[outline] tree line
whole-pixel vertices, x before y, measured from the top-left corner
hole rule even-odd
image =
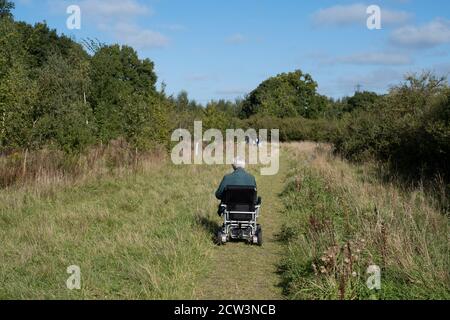
[[[430,73],[406,76],[405,81],[390,89],[387,94],[381,95],[371,92],[356,92],[353,96],[335,100],[319,94],[317,90],[318,85],[310,75],[299,70],[277,75],[266,80],[246,96],[235,101],[213,100],[204,105],[190,99],[185,91],[175,96],[166,95],[164,83],[159,89],[153,63],[150,59],[141,59],[133,48],[116,44],[106,45],[96,41],[86,40],[81,44],[51,29],[44,23],[29,24],[15,21],[11,11],[15,7],[11,1],[0,0],[0,153],[4,155],[20,150],[30,151],[42,148],[54,148],[69,153],[78,153],[93,145],[106,144],[115,139],[125,139],[137,150],[148,150],[157,145],[168,146],[171,132],[177,128],[191,129],[195,120],[202,120],[204,129],[213,128],[224,129],[231,128],[280,129],[281,141],[309,140],[331,142],[342,156],[355,161],[376,159],[409,176],[439,177],[448,182],[450,178],[450,92],[447,80]]]

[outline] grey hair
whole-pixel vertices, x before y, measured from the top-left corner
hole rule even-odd
[[[240,157],[236,157],[233,162],[233,163],[232,167],[233,165],[234,170],[237,170],[239,168],[245,169],[246,164],[245,160]]]

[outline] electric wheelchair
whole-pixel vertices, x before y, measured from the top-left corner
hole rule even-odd
[[[231,240],[246,240],[248,243],[262,246],[262,228],[257,222],[260,212],[262,202],[261,197],[257,197],[257,189],[252,186],[229,186],[225,189],[223,199],[220,205],[220,212],[224,218],[224,222],[223,227],[217,232],[217,243],[222,246]]]

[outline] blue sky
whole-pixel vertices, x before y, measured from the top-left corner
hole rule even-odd
[[[211,99],[231,99],[241,97],[255,88],[263,80],[279,73],[300,69],[311,74],[319,84],[319,92],[332,97],[339,97],[353,93],[358,83],[365,90],[384,92],[392,85],[398,83],[405,73],[432,70],[447,76],[450,72],[450,2],[445,0],[428,1],[418,0],[323,1],[275,0],[69,0],[15,0],[16,6],[15,19],[33,23],[44,20],[53,28],[78,40],[86,38],[98,38],[101,42],[127,44],[136,48],[141,57],[147,57],[154,61],[159,80],[166,82],[168,94],[175,94],[182,90],[188,91],[190,97],[204,104]],[[381,9],[382,30],[369,30],[366,25],[368,15],[365,11],[369,5],[378,5]],[[70,30],[66,28],[67,8],[71,4],[79,5],[81,12],[81,30]]]

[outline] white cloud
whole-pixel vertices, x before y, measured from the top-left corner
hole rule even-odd
[[[167,30],[175,32],[184,31],[188,30],[187,29],[187,27],[183,25],[177,24],[163,24],[165,25],[161,25],[160,27]]]
[[[402,27],[394,31],[391,36],[391,42],[400,46],[418,48],[429,48],[450,42],[450,20],[436,19],[422,26],[408,26]]]
[[[139,3],[134,0],[107,0],[109,1],[101,0],[83,0],[78,3],[84,15],[97,18],[98,19],[118,20],[122,20],[142,15],[147,15],[153,12],[150,7],[143,5]]]
[[[359,3],[346,5],[337,5],[322,9],[313,14],[312,18],[315,25],[318,26],[345,26],[357,24],[364,25],[365,27],[368,16],[366,12],[369,5]],[[389,24],[400,24],[409,20],[413,16],[409,13],[404,11],[394,11],[381,7],[381,15],[382,25]]]
[[[357,85],[361,85],[363,90],[381,92],[385,92],[392,86],[399,83],[403,78],[403,73],[397,70],[382,68],[372,72],[368,72],[364,74],[354,74],[337,78],[335,82],[335,86],[340,95],[348,95],[353,93]]]
[[[232,35],[226,39],[226,42],[232,44],[241,44],[246,42],[247,40],[247,38],[243,35],[239,33],[237,33]]]
[[[124,23],[120,23],[115,26],[114,31],[115,36],[119,41],[123,43],[131,46],[137,49],[144,49],[159,48],[167,46],[170,43],[167,37],[160,33],[152,30],[142,29],[135,25],[131,24]]]
[[[400,53],[371,52],[365,53],[360,53],[342,57],[335,58],[333,62],[338,63],[350,64],[361,65],[407,65],[413,63],[412,58],[408,55]]]
[[[140,27],[136,21],[141,17],[146,17],[153,14],[152,8],[136,0],[87,0],[71,1],[49,0],[49,6],[60,11],[70,3],[79,5],[81,9],[82,19],[82,28],[85,23],[94,24],[98,29],[111,35],[115,41],[121,44],[126,44],[138,49],[145,49],[165,47],[169,44],[169,39],[161,33],[156,31]]]

